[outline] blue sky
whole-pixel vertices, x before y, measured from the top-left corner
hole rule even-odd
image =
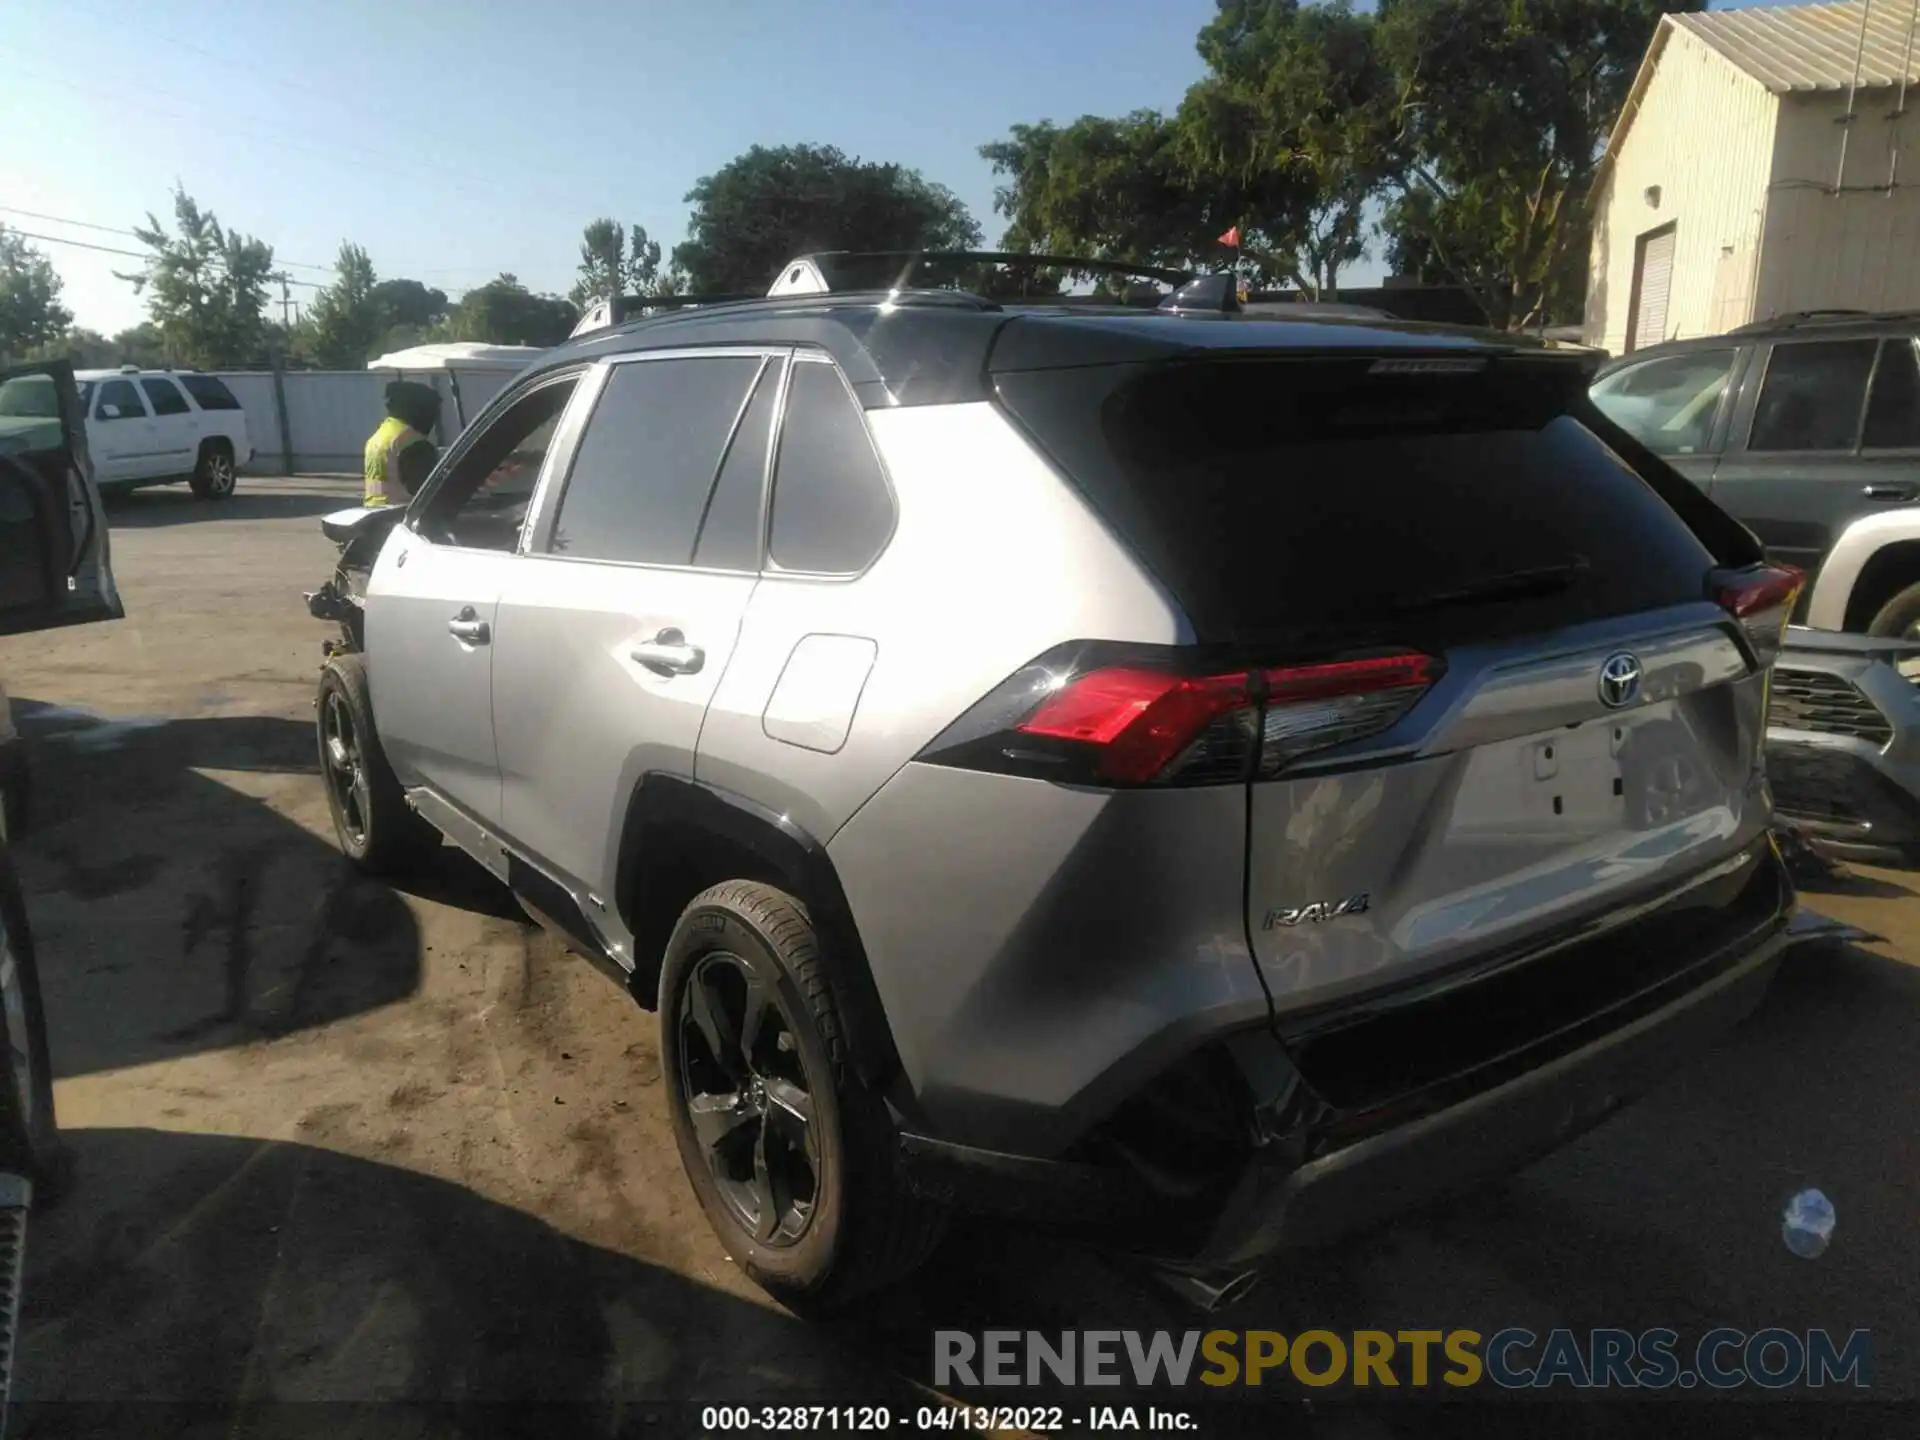
[[[0,58],[0,223],[39,235],[137,250],[123,230],[151,210],[166,216],[175,181],[232,227],[268,239],[295,278],[319,284],[343,237],[367,247],[381,276],[411,275],[454,293],[508,269],[534,288],[564,292],[572,283],[581,226],[601,213],[643,225],[667,246],[682,236],[688,187],[753,143],[828,142],[867,159],[900,161],[955,189],[994,241],[993,176],[975,148],[1020,121],[1173,106],[1201,70],[1192,39],[1214,8],[1210,0],[781,0],[307,0],[119,0],[0,0],[6,47]],[[58,266],[79,323],[110,333],[144,318],[140,298],[112,273],[138,262],[69,244],[36,241]]]

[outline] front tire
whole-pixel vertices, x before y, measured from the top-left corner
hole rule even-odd
[[[661,977],[661,1052],[672,1123],[685,1170],[712,1227],[733,1259],[758,1283],[783,1300],[829,1309],[904,1277],[930,1254],[944,1229],[945,1212],[903,1191],[894,1172],[895,1133],[882,1101],[861,1083],[846,1055],[841,1026],[807,910],[797,899],[766,884],[732,880],[704,891],[687,906],[668,944]]]
[[[1868,634],[1875,637],[1890,638],[1920,639],[1920,583],[1915,583],[1900,591],[1882,606],[1869,625]]]
[[[402,870],[439,846],[439,834],[407,805],[402,788],[385,759],[376,731],[362,656],[344,653],[330,658],[322,670],[316,705],[316,728],[320,769],[341,851],[363,872],[385,874]]]
[[[202,500],[223,501],[231,497],[236,487],[237,475],[234,453],[230,443],[224,440],[209,440],[202,443],[197,462],[190,484],[195,497]]]

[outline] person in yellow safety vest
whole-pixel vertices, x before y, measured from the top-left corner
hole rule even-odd
[[[388,416],[366,442],[363,459],[364,487],[363,505],[369,507],[408,503],[430,473],[439,453],[430,436],[439,421],[440,397],[433,387],[409,381],[394,381],[385,388],[385,400]]]

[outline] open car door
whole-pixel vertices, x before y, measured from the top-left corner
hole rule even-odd
[[[87,450],[81,406],[72,365],[63,360],[0,370],[0,636],[122,617],[124,612],[111,572],[107,522]]]

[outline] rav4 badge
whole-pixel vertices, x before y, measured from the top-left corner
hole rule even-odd
[[[1304,923],[1318,923],[1345,916],[1362,914],[1368,911],[1370,904],[1370,892],[1363,892],[1335,901],[1315,902],[1303,906],[1272,909],[1267,912],[1263,924],[1264,929],[1287,928]]]

